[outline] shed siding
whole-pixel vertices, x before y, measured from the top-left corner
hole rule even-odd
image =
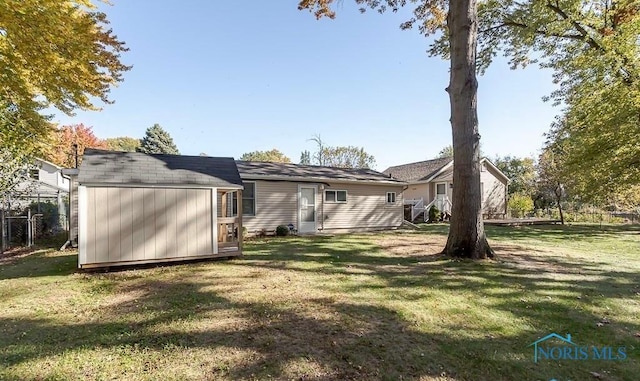
[[[298,215],[297,205],[298,183],[292,182],[255,181],[255,199],[256,216],[243,215],[243,226],[250,232],[258,231],[263,229],[268,230],[275,230],[278,225],[287,225],[292,223],[297,227]],[[253,182],[251,179],[246,182]]]
[[[207,255],[213,253],[212,230],[212,189],[133,188],[103,187],[88,187],[87,192],[87,254],[87,263],[110,263]]]

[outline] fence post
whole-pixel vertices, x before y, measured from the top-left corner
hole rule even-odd
[[[26,246],[28,247],[32,246],[32,235],[31,216],[31,212],[30,207],[27,211],[27,229]]]
[[[0,254],[4,253],[5,247],[6,238],[5,235],[5,225],[4,210],[0,210],[0,230],[1,228],[0,237]]]

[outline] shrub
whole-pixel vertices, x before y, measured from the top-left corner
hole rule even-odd
[[[429,210],[428,215],[429,219],[427,220],[432,223],[434,222],[438,222],[440,219],[440,215],[441,213],[439,209],[434,205],[432,205]]]
[[[533,201],[530,196],[522,194],[516,193],[511,195],[507,205],[509,209],[515,217],[524,217],[525,214],[532,211],[534,206]]]
[[[279,225],[276,229],[276,236],[287,236],[289,233],[289,229],[287,226],[283,225]]]

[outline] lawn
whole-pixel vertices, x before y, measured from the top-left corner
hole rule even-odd
[[[54,379],[209,379],[376,380],[637,380],[640,373],[640,226],[488,227],[490,241],[498,255],[497,261],[454,261],[438,255],[446,239],[446,225],[435,225],[413,232],[258,240],[247,243],[244,258],[102,273],[76,273],[76,253],[43,249],[16,258],[0,259],[0,380]],[[570,336],[579,346],[624,348],[626,360],[533,360],[533,342],[553,332]]]

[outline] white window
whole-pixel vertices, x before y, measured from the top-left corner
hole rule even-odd
[[[325,202],[330,203],[346,203],[347,201],[347,191],[345,190],[326,190],[325,193]]]
[[[255,182],[243,182],[244,190],[242,194],[242,202],[243,216],[255,216],[256,212],[255,205]],[[232,205],[233,211],[233,215],[236,216],[237,214],[237,202],[236,204],[237,196],[237,192],[233,192]]]
[[[387,192],[386,195],[386,200],[387,204],[395,204],[396,202],[396,192]]]

